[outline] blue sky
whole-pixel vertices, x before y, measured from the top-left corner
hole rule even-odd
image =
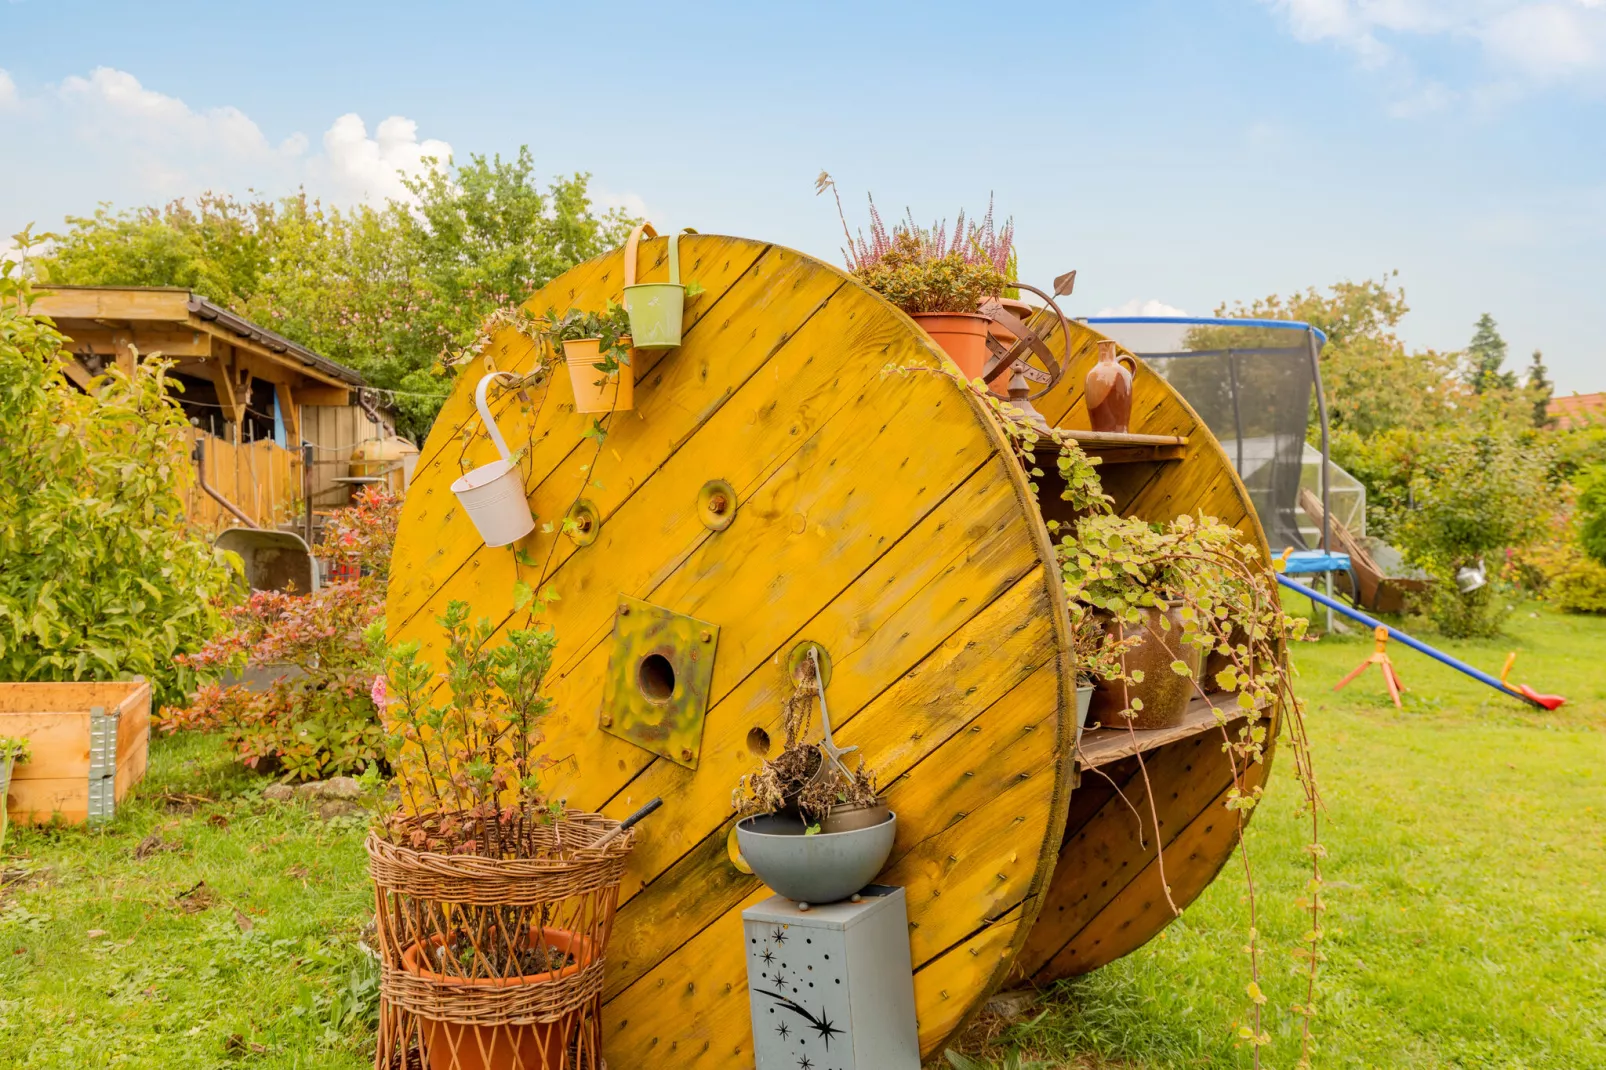
[[[381,197],[395,190],[394,170],[434,151],[510,153],[529,143],[542,172],[591,171],[596,193],[670,226],[762,237],[835,259],[842,241],[834,207],[811,188],[822,167],[836,175],[856,225],[867,189],[891,215],[909,206],[922,221],[984,206],[990,190],[1017,225],[1025,279],[1080,270],[1075,314],[1161,306],[1204,314],[1219,304],[1398,270],[1412,307],[1403,334],[1414,347],[1462,348],[1482,311],[1496,316],[1518,366],[1541,347],[1562,391],[1606,390],[1606,348],[1595,315],[1606,283],[1606,0],[1139,0],[1042,4],[688,4],[154,3],[0,0],[0,234],[34,221],[47,228],[104,200],[131,206],[210,188],[280,194],[301,185],[335,202]]]

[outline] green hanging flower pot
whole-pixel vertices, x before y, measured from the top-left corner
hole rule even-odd
[[[681,282],[678,252],[678,235],[671,234],[668,238],[670,280],[666,283],[636,283],[638,246],[643,233],[650,237],[657,237],[656,232],[650,223],[643,222],[634,229],[627,242],[625,252],[625,282],[623,290],[623,304],[629,315],[633,344],[636,349],[662,349],[680,346],[681,340],[686,288]]]

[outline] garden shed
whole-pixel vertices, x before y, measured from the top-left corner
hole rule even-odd
[[[207,486],[236,508],[233,512],[196,484],[186,493],[190,517],[208,528],[219,529],[245,523],[266,528],[304,519],[309,495],[315,509],[328,509],[349,502],[352,452],[364,443],[393,436],[392,421],[372,403],[359,405],[362,376],[183,287],[55,286],[35,299],[34,310],[50,316],[71,342],[61,358],[63,373],[80,388],[113,363],[131,371],[135,360],[161,353],[176,362],[171,374],[184,389],[177,399],[194,425]]]

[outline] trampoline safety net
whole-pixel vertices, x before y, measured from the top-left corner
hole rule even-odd
[[[1312,365],[1312,344],[1321,345],[1322,335],[1302,323],[1258,320],[1119,318],[1097,317],[1085,322],[1136,354],[1180,392],[1220,442],[1249,492],[1271,547],[1313,548],[1302,533],[1298,500],[1307,430],[1312,414],[1315,380]]]

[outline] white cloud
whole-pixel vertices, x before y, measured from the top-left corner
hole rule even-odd
[[[1093,314],[1097,317],[1128,317],[1132,316],[1151,317],[1184,317],[1188,315],[1186,311],[1168,304],[1156,298],[1143,299],[1134,298],[1122,304],[1104,308]]]
[[[651,221],[651,214],[643,198],[637,194],[631,193],[616,194],[611,191],[599,188],[591,191],[592,200],[599,212],[605,212],[616,208],[622,210],[628,216]]]
[[[1292,35],[1303,43],[1331,42],[1351,52],[1363,68],[1378,73],[1393,101],[1390,112],[1405,118],[1442,110],[1462,99],[1474,105],[1496,104],[1541,84],[1560,83],[1606,84],[1606,0],[1262,0],[1282,17]],[[1482,59],[1488,84],[1459,89],[1420,75],[1410,51],[1413,44],[1439,40],[1474,48]]]
[[[251,117],[232,105],[196,109],[180,99],[148,88],[129,72],[101,66],[85,76],[71,76],[33,96],[22,98],[9,76],[0,70],[0,111],[29,112],[32,118],[67,131],[73,142],[66,154],[107,177],[103,187],[113,200],[187,196],[209,189],[276,194],[302,187],[337,204],[407,197],[399,173],[421,174],[429,157],[445,163],[453,150],[445,141],[419,138],[415,121],[395,115],[380,122],[372,138],[359,114],[345,114],[334,120],[321,139],[322,153],[311,153],[309,138],[296,131],[273,141]]]
[[[379,123],[373,138],[369,138],[364,120],[354,112],[339,116],[322,137],[325,155],[318,167],[348,198],[378,203],[388,199],[410,200],[401,175],[415,176],[434,166],[444,167],[451,159],[452,149],[448,143],[436,139],[418,140],[416,122],[401,116],[392,116]]]
[[[1479,32],[1478,36],[1493,59],[1518,73],[1542,81],[1558,80],[1606,68],[1606,10],[1598,5],[1553,2],[1523,4],[1492,19]]]

